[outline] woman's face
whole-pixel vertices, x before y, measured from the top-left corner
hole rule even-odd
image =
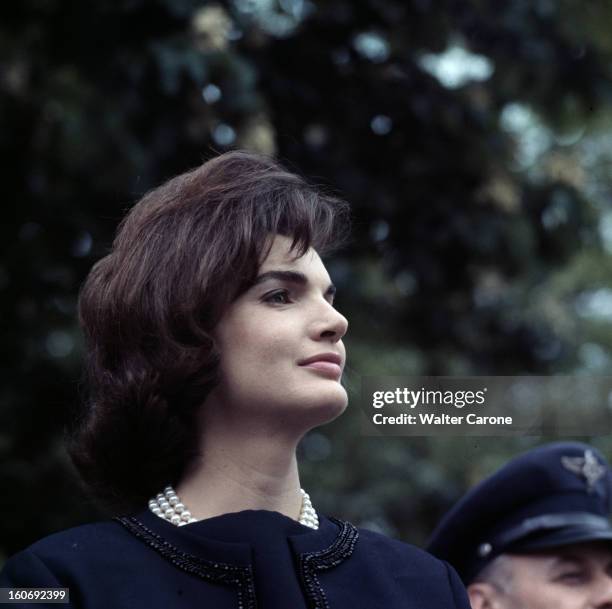
[[[319,255],[312,248],[297,260],[289,250],[291,239],[276,235],[267,257],[261,265],[255,284],[230,305],[213,332],[221,355],[221,381],[211,395],[227,416],[243,419],[245,413],[253,424],[259,419],[287,427],[305,430],[334,418],[343,411],[347,403],[347,394],[340,381],[345,361],[345,350],[342,339],[347,330],[348,321],[333,306],[334,288]]]

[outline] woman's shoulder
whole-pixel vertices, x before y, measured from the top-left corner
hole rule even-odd
[[[111,552],[116,556],[129,552],[130,537],[119,523],[113,520],[108,520],[80,525],[51,534],[37,541],[10,557],[2,568],[2,575],[8,572],[33,571],[49,569],[55,572],[61,572],[70,564],[94,563],[98,561],[106,562]]]
[[[44,537],[27,547],[23,552],[28,552],[40,556],[60,553],[64,555],[71,550],[81,552],[88,549],[94,551],[125,540],[126,536],[122,527],[114,519],[92,523],[84,524],[57,532]]]
[[[415,546],[364,528],[358,528],[356,542],[346,570],[337,574],[338,580],[330,582],[346,593],[347,588],[359,589],[361,595],[375,592],[374,597],[386,599],[386,606],[393,607],[397,606],[468,609],[469,605],[465,590],[457,575],[450,565]]]
[[[364,528],[359,528],[360,543],[367,548],[367,552],[374,553],[382,560],[395,562],[404,565],[413,565],[423,567],[427,567],[445,572],[446,567],[444,563],[430,554],[414,545],[387,536]]]
[[[74,565],[84,565],[108,555],[110,551],[116,550],[125,538],[118,523],[111,521],[105,521],[78,526],[52,534],[37,541],[10,557],[0,571],[0,586],[19,587],[30,586],[57,587],[65,574],[71,571]]]

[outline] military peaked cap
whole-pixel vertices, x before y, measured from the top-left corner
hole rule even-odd
[[[453,565],[466,585],[493,559],[503,553],[521,553],[594,540],[612,540],[612,528],[609,521],[612,477],[609,465],[597,450],[586,444],[574,442],[561,442],[546,445],[533,449],[514,459],[472,489],[447,513],[433,533],[427,548],[429,552]]]

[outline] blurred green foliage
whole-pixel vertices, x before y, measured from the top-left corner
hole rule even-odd
[[[4,161],[2,242],[5,246],[0,266],[3,376],[0,417],[0,552],[7,555],[46,534],[99,516],[80,493],[61,443],[62,428],[78,401],[81,347],[75,312],[78,288],[94,261],[106,252],[119,218],[147,189],[221,151],[238,146],[275,154],[293,169],[336,190],[354,205],[354,240],[348,249],[329,263],[339,289],[338,307],[352,320],[347,342],[353,402],[361,374],[608,374],[612,344],[612,138],[612,43],[609,34],[612,6],[606,2],[445,0],[236,0],[219,3],[190,0],[23,0],[0,8],[0,148]],[[421,544],[441,513],[470,485],[515,453],[544,439],[364,438],[360,434],[356,407],[336,423],[309,436],[302,447],[303,481],[319,508]],[[604,436],[594,442],[612,457],[612,441]]]

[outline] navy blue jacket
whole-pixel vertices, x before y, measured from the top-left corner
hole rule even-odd
[[[136,516],[77,527],[45,538],[9,559],[0,575],[0,587],[68,587],[70,592],[70,605],[53,605],[86,609],[256,609],[469,609],[469,602],[461,582],[451,567],[417,548],[366,530],[358,530],[349,523],[321,517],[319,530],[312,530],[276,512],[262,511],[243,511],[176,527],[145,510]],[[28,603],[11,605],[18,607],[41,607]]]

